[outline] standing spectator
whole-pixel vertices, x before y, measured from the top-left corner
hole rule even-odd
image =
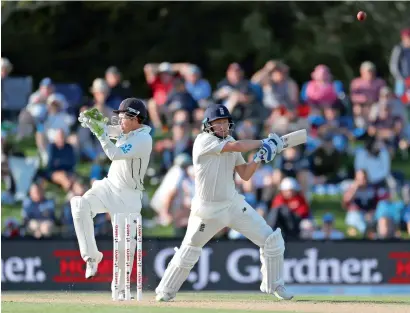
[[[360,77],[354,79],[351,83],[350,88],[350,92],[351,100],[353,104],[353,110],[355,121],[357,127],[363,127],[367,125],[367,121],[371,105],[377,101],[378,101],[380,90],[386,84],[384,80],[376,77],[376,68],[374,64],[370,61],[366,61],[361,64],[360,69]]]
[[[60,129],[57,131],[54,142],[50,144],[49,149],[49,159],[47,167],[48,175],[51,181],[56,184],[62,187],[66,192],[70,190],[72,185],[74,181],[74,170],[76,163],[76,159],[73,147],[65,141],[65,136],[64,131]]]
[[[395,80],[395,93],[399,98],[404,94],[405,90],[405,80],[410,78],[410,28],[406,28],[401,31],[401,43],[394,46],[391,54],[390,61],[390,71]]]
[[[184,69],[183,73],[185,80],[185,85],[187,90],[198,103],[202,108],[206,108],[210,98],[211,98],[212,92],[211,87],[207,79],[202,78],[202,74],[199,67],[191,64],[192,65],[187,65]]]
[[[37,184],[33,184],[30,189],[29,197],[23,203],[23,209],[22,213],[24,224],[27,228],[28,233],[34,236],[35,238],[48,237],[52,235],[53,230],[55,223],[55,205],[54,200],[46,199],[44,195],[44,191],[41,186]]]
[[[155,128],[162,128],[163,121],[165,113],[164,110],[167,98],[173,87],[173,74],[174,72],[171,64],[167,62],[164,62],[158,65],[156,64],[146,64],[144,67],[144,71],[146,80],[152,90],[153,96],[148,102],[148,109],[150,118]]]
[[[344,234],[340,231],[334,228],[334,218],[333,214],[329,213],[327,213],[323,216],[322,221],[322,228],[319,230],[314,231],[312,235],[312,239],[317,240],[339,240],[344,239]]]
[[[107,102],[114,104],[115,103],[119,103],[123,100],[132,96],[131,92],[130,83],[129,81],[125,81],[122,79],[122,75],[118,68],[113,65],[106,70],[105,75],[105,80],[110,90],[110,94]],[[118,105],[113,108],[117,109]]]

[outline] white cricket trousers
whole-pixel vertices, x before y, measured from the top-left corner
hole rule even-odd
[[[221,208],[218,213],[214,213],[208,217],[203,212],[201,208],[191,211],[187,229],[182,245],[187,245],[201,248],[221,230],[226,227],[232,228],[246,237],[260,247],[264,246],[266,240],[273,232],[272,228],[266,223],[265,219],[261,216],[247,203],[242,195],[238,194],[230,204],[224,208]]]

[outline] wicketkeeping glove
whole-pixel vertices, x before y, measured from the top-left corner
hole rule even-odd
[[[109,120],[106,116],[105,118],[104,115],[100,112],[99,112],[97,108],[92,108],[92,109],[84,111],[83,114],[86,117],[95,121],[101,122],[105,124],[107,124]]]

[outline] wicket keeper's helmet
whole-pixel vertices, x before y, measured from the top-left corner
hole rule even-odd
[[[209,123],[220,119],[228,119],[229,123],[229,130],[232,131],[233,129],[234,124],[232,118],[232,117],[229,111],[224,105],[216,104],[211,104],[205,111],[204,116],[204,120],[202,121],[203,127],[203,131],[213,133],[211,124]]]
[[[147,117],[148,116],[147,109],[143,101],[139,99],[135,98],[128,98],[124,100],[123,100],[120,105],[118,110],[113,110],[113,112],[117,114],[122,113],[129,117],[137,117],[141,118],[141,121],[144,121]]]

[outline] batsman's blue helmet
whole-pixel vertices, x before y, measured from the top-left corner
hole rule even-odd
[[[202,123],[203,125],[203,130],[207,132],[212,132],[211,129],[211,125],[210,123],[219,119],[228,119],[230,127],[229,127],[231,131],[233,128],[234,123],[233,122],[232,117],[229,111],[224,105],[218,104],[211,104],[205,111],[204,115],[204,119]]]

